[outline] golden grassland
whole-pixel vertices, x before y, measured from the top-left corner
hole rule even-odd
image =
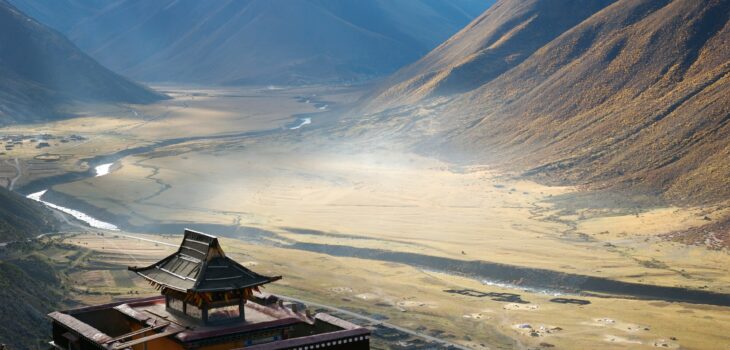
[[[712,349],[730,345],[730,337],[726,331],[730,325],[728,308],[678,303],[576,296],[592,303],[587,305],[564,305],[550,302],[552,295],[483,284],[476,280],[413,268],[405,265],[331,256],[282,248],[248,244],[240,240],[222,238],[222,244],[228,255],[260,273],[284,275],[284,279],[267,287],[266,291],[304,299],[371,315],[385,316],[389,322],[408,328],[425,332],[443,331],[442,337],[475,349],[486,348],[521,348],[551,344],[560,349],[613,348],[649,349],[659,347],[694,349]],[[149,264],[174,251],[174,247],[151,243],[109,233],[102,235],[92,233],[73,236],[63,240],[89,250],[88,270],[70,275],[79,284],[78,289],[89,292],[78,294],[78,301],[84,303],[98,303],[129,297],[128,291],[140,292],[132,296],[155,294],[154,290],[136,277],[113,278],[124,266]],[[444,292],[450,289],[470,289],[483,292],[515,293],[530,304],[517,304]],[[145,238],[178,244],[181,236],[138,235]],[[107,268],[93,267],[107,264]]]
[[[343,101],[351,101],[355,94],[347,89],[334,89],[325,87],[305,89],[292,89],[274,92],[255,88],[223,90],[189,89],[180,90],[158,86],[175,98],[150,105],[84,105],[74,106],[71,111],[79,117],[46,123],[13,125],[0,128],[0,135],[38,135],[47,133],[57,137],[80,135],[89,139],[77,142],[62,143],[57,140],[50,141],[50,147],[38,149],[35,143],[25,142],[0,156],[1,159],[20,159],[23,174],[17,186],[39,178],[71,171],[83,171],[89,168],[83,160],[95,156],[113,153],[129,148],[148,145],[164,139],[240,133],[281,127],[294,120],[293,114],[319,111],[315,104],[298,102],[294,97],[303,96],[314,99],[331,97]],[[0,164],[0,176],[7,178],[15,176],[15,169],[7,164]],[[46,161],[39,161],[38,156],[53,155]]]
[[[680,286],[730,293],[729,253],[664,241],[660,234],[697,226],[728,216],[728,206],[602,210],[588,209],[567,212],[550,200],[577,192],[575,188],[546,186],[505,175],[487,167],[456,165],[413,153],[396,139],[371,144],[338,140],[319,130],[316,114],[312,125],[292,131],[286,128],[296,114],[318,110],[294,97],[317,94],[319,99],[346,103],[357,97],[353,91],[305,89],[287,91],[172,89],[175,99],[151,105],[89,110],[88,116],[49,124],[2,129],[2,133],[29,133],[52,129],[55,134],[84,132],[89,141],[79,145],[52,145],[48,153],[71,154],[59,165],[60,171],[83,170],[81,159],[170,138],[227,134],[279,128],[277,135],[191,141],[120,159],[109,175],[56,186],[53,190],[81,200],[108,213],[125,218],[144,233],[149,225],[176,223],[189,225],[210,224],[268,231],[278,243],[315,243],[379,249],[469,260],[480,260],[666,286]],[[472,279],[416,269],[405,265],[332,256],[224,238],[224,248],[233,257],[262,273],[283,274],[286,278],[269,290],[309,300],[387,316],[391,322],[409,328],[446,332],[453,341],[474,347],[503,348],[554,345],[558,348],[627,348],[680,347],[691,349],[728,348],[729,308],[673,303],[589,297],[590,305],[566,305],[549,302],[551,295],[486,285]],[[65,240],[90,250],[86,270],[72,273],[80,303],[97,303],[130,296],[129,291],[152,292],[123,268],[127,265],[146,265],[168,254],[172,247],[106,234],[102,236],[87,234]],[[447,288],[521,294],[530,304],[514,304],[444,292]],[[24,148],[8,156],[26,162],[41,151]],[[26,173],[20,183],[43,174]],[[180,237],[162,238],[176,245]]]
[[[704,223],[705,209],[658,208],[637,214],[579,219],[580,214],[564,216],[545,200],[568,192],[572,189],[542,186],[538,184],[501,177],[487,170],[454,168],[447,164],[412,154],[380,151],[365,154],[349,150],[325,151],[300,145],[283,146],[243,141],[224,144],[183,145],[170,148],[169,155],[129,157],[111,175],[54,187],[58,191],[73,196],[117,215],[131,216],[130,223],[141,226],[158,222],[209,223],[265,229],[293,241],[404,251],[469,260],[482,260],[660,285],[687,286],[726,292],[730,291],[730,267],[727,253],[662,241],[657,237],[660,233]],[[291,232],[290,228],[314,230],[337,235],[304,235]],[[708,215],[721,216],[724,212],[719,210]]]

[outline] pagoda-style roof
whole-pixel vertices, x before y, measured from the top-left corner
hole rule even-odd
[[[257,274],[231,259],[226,257],[216,237],[202,233],[186,229],[183,240],[177,252],[148,267],[129,267],[129,269],[148,280],[160,288],[167,288],[181,292],[220,292],[252,288],[278,280],[281,276],[270,277]]]

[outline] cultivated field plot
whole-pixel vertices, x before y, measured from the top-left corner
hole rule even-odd
[[[730,315],[726,308],[700,305],[568,295],[559,296],[516,288],[484,284],[471,279],[414,268],[406,265],[340,257],[251,244],[235,239],[224,238],[221,243],[228,255],[261,273],[284,275],[282,280],[267,287],[266,291],[342,308],[359,314],[475,349],[509,349],[519,346],[585,349],[600,344],[603,348],[617,349],[629,347],[639,349],[666,348],[716,348],[730,342],[730,338],[724,330],[730,327]],[[141,238],[160,241],[171,246],[143,241],[124,235],[81,234],[65,240],[91,251],[95,258],[86,264],[88,278],[82,287],[94,292],[80,295],[81,300],[88,303],[124,297],[125,290],[144,295],[157,293],[138,278],[132,278],[133,288],[123,289],[108,266],[149,263],[172,252],[182,236],[132,235]],[[418,338],[384,330],[376,333],[374,347],[400,349],[399,344],[419,344]],[[568,299],[567,303],[556,298]],[[131,283],[125,278],[122,283]]]

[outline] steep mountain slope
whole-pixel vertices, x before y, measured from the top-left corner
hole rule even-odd
[[[538,48],[519,64],[495,77],[489,68],[473,71],[485,83],[469,92],[450,97],[433,117],[443,122],[430,140],[421,145],[436,148],[442,154],[505,165],[547,182],[585,184],[597,188],[624,188],[661,195],[668,200],[683,203],[702,203],[730,199],[730,98],[730,27],[728,20],[730,0],[686,1],[620,0],[602,9]],[[444,96],[444,91],[438,89],[440,82],[426,95],[417,88],[387,87],[369,103],[371,112],[383,109],[379,105],[397,106],[404,101],[428,101],[425,97]],[[467,31],[478,29],[478,22],[505,6],[520,7],[520,1],[503,1],[444,45],[450,47],[467,47],[458,40],[479,41]],[[404,98],[389,96],[391,89],[407,94]],[[488,61],[485,66],[503,63]],[[536,1],[549,4],[553,1]]]
[[[56,116],[58,106],[75,101],[92,101],[142,103],[158,100],[165,97],[142,86],[132,82],[106,69],[82,52],[61,35],[26,16],[4,0],[0,0],[0,124],[22,121],[27,122]]]
[[[22,239],[35,237],[41,234],[55,231],[58,223],[49,210],[37,203],[24,198],[3,188],[0,188],[0,243]]]
[[[114,2],[110,0],[58,0],[48,1],[26,0],[9,0],[9,2],[22,12],[42,23],[60,32],[64,33],[81,21],[98,13],[107,6],[111,5]]]
[[[32,254],[21,257],[0,257],[0,300],[4,301],[0,306],[0,318],[7,321],[0,323],[0,343],[7,345],[9,349],[42,349],[48,347],[48,343],[50,324],[46,314],[59,306],[60,301],[64,299],[62,287],[62,281],[54,266],[44,257],[39,254]]]
[[[461,28],[491,4],[489,0],[358,1],[354,0],[235,0],[213,1],[179,0],[124,0],[105,8],[101,13],[80,23],[67,33],[70,38],[102,63],[121,73],[140,80],[236,84],[291,84],[353,81],[387,74],[417,59]]]
[[[439,46],[417,62],[402,69],[392,76],[375,91],[367,107],[371,109],[384,109],[395,104],[411,103],[423,98],[464,92],[474,89],[496,78],[506,71],[518,65],[541,47],[606,6],[615,0],[562,0],[548,1],[532,0],[522,1],[500,1],[451,38]]]

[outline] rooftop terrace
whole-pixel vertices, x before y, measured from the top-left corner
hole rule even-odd
[[[181,349],[196,348],[204,349],[208,346],[228,345],[227,349],[235,349],[259,344],[255,349],[289,349],[321,343],[330,343],[336,348],[337,342],[348,339],[355,345],[355,341],[368,342],[369,330],[323,313],[311,315],[306,311],[287,306],[279,299],[273,296],[257,293],[254,301],[248,301],[245,305],[247,319],[218,325],[210,325],[167,309],[165,296],[140,299],[57,312],[49,314],[54,324],[54,347],[67,350],[71,344],[79,344],[79,349],[91,348],[104,349],[144,349],[140,345],[147,345],[146,349]],[[370,349],[366,346],[361,349]]]
[[[129,267],[161,291],[161,296],[51,313],[49,317],[53,320],[53,347],[59,349],[82,349],[137,350],[172,349],[223,350],[254,346],[258,349],[310,349],[319,348],[342,349],[369,349],[369,330],[322,313],[312,316],[305,309],[294,304],[289,308],[278,297],[258,292],[258,286],[278,280],[280,276],[270,277],[257,274],[226,256],[215,236],[185,229],[183,240],[177,252],[148,267]]]

